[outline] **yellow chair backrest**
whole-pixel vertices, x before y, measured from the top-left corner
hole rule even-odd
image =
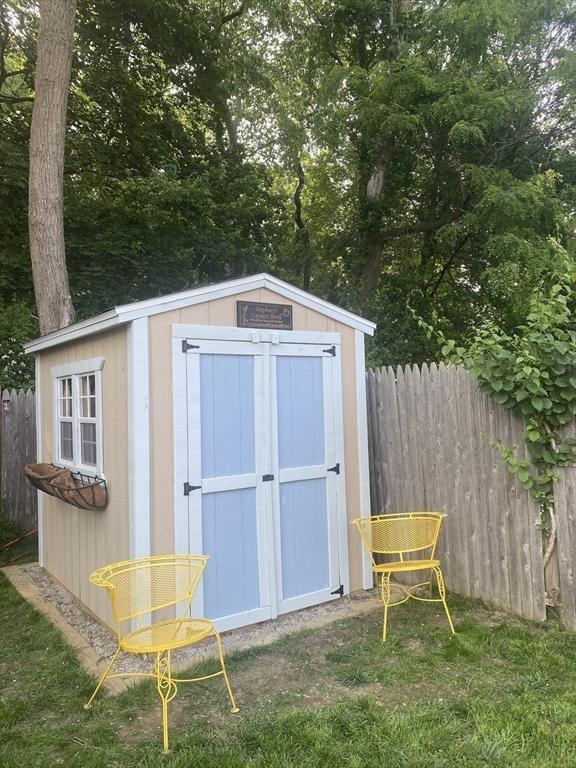
[[[444,514],[432,512],[416,512],[410,513],[391,514],[359,518],[353,521],[360,533],[363,544],[370,553],[379,554],[401,555],[430,550],[430,557],[433,556]]]
[[[190,605],[209,557],[198,555],[169,555],[145,557],[119,562],[105,566],[93,572],[90,576],[91,582],[108,590],[115,620],[118,626],[123,622],[140,617],[183,602]]]

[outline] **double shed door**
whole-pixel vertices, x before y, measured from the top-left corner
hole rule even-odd
[[[188,519],[189,550],[210,556],[194,610],[216,621],[221,630],[272,618],[279,614],[336,598],[341,584],[346,584],[346,525],[343,498],[342,409],[339,395],[340,349],[337,344],[189,339],[186,343],[188,423]]]

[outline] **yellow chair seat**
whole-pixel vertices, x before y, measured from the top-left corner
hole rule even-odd
[[[152,653],[177,648],[196,643],[212,634],[213,630],[213,622],[200,618],[184,618],[163,621],[142,627],[123,636],[120,644],[123,650],[135,653]]]
[[[413,560],[397,561],[380,564],[373,566],[373,570],[375,573],[394,572],[398,572],[429,569],[440,566],[440,561],[436,559],[430,559],[428,560]]]

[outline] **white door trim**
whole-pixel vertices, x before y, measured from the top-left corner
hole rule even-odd
[[[320,344],[325,343],[329,345],[341,343],[341,333],[327,332],[301,331],[279,331],[263,329],[248,329],[229,326],[214,326],[179,324],[173,324],[172,329],[172,337],[183,339],[197,339],[231,341],[244,341],[256,344],[263,342],[268,342],[272,344],[289,343]]]
[[[333,410],[333,419],[325,419],[334,425],[334,463],[340,462],[340,474],[335,476],[337,547],[330,546],[331,553],[337,550],[339,562],[339,583],[343,584],[345,593],[349,592],[346,504],[341,375],[341,334],[299,331],[256,331],[231,327],[174,324],[172,328],[172,368],[174,463],[174,552],[179,553],[192,552],[202,540],[201,521],[201,494],[184,496],[184,483],[200,484],[200,478],[189,477],[191,463],[188,449],[193,433],[198,430],[197,445],[200,437],[199,409],[188,409],[188,402],[200,401],[199,355],[203,353],[226,354],[223,341],[230,343],[230,354],[251,354],[261,361],[263,386],[262,399],[256,413],[270,413],[272,420],[276,421],[275,408],[271,407],[270,399],[275,388],[275,367],[266,363],[271,355],[318,355],[318,344],[335,348],[335,356],[326,355],[323,371],[331,370],[329,385],[333,395],[325,400],[324,407]],[[282,579],[280,558],[276,558],[276,567],[260,569],[261,608],[216,620],[217,629],[225,630],[276,617],[278,586]],[[279,552],[279,529],[277,519],[273,525],[269,515],[260,516],[271,503],[276,515],[279,504],[279,482],[257,484],[258,537],[258,546],[262,552]],[[264,439],[257,449],[256,473],[278,475],[277,441],[272,439],[278,428],[274,422],[272,430],[262,429]],[[325,595],[317,592],[284,600],[283,611],[294,610],[331,599],[332,585]],[[202,340],[200,348],[183,352],[183,340]],[[203,616],[203,596],[200,588],[192,609]],[[193,507],[196,503],[198,507],[194,515]],[[188,411],[197,411],[195,416]]]

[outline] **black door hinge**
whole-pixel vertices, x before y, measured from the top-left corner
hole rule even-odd
[[[262,480],[265,482],[272,481],[274,480],[274,475],[272,474],[266,474],[262,476]]]
[[[182,339],[182,352],[185,353],[188,351],[192,349],[200,349],[199,345],[189,343],[186,339]]]
[[[336,356],[336,347],[334,346],[331,347],[323,350],[321,350],[325,353],[327,353],[334,357]]]
[[[337,589],[329,594],[334,595],[338,595],[341,597],[343,597],[344,592],[344,588],[343,584],[341,584],[338,589]]]
[[[327,469],[327,472],[333,472],[338,475],[340,474],[340,463],[336,463],[333,467]]]
[[[185,496],[189,496],[190,492],[201,488],[201,485],[191,485],[187,482],[186,481],[183,485],[183,492]]]

